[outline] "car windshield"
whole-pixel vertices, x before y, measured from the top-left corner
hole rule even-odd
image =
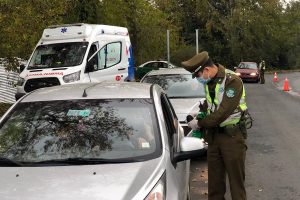
[[[245,69],[257,69],[257,64],[255,63],[240,63],[238,67],[238,68]]]
[[[96,161],[104,161],[109,163],[128,162],[133,162],[151,159],[160,156],[161,147],[152,99],[112,99],[110,100],[77,100],[59,101],[39,102],[19,103],[0,125],[0,158],[5,161],[9,160],[15,163],[25,163],[37,164],[43,162],[49,163],[73,159],[85,159]]]
[[[143,82],[150,83],[154,83],[160,85],[167,93],[169,98],[193,98],[204,97],[205,95],[205,90],[203,84],[199,83],[196,79],[193,79],[191,74],[174,74],[172,75],[160,75],[146,76],[143,81]]]
[[[28,69],[48,68],[67,67],[72,66],[76,66],[81,64],[83,60],[88,44],[87,42],[74,42],[72,43],[62,43],[43,45],[38,46],[35,51],[30,61]]]

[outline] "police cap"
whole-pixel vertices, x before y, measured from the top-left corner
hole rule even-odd
[[[203,70],[204,68],[212,63],[207,51],[203,51],[203,52],[197,54],[190,59],[181,63],[184,68],[185,69],[190,72],[195,74],[196,73]]]

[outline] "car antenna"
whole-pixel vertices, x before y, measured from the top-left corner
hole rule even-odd
[[[86,88],[85,87],[82,95],[82,97],[87,97],[87,91],[86,93],[87,89],[94,87],[95,86],[97,86],[95,85],[102,83],[100,82],[98,83],[97,83]]]

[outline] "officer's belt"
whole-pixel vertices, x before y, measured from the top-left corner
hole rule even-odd
[[[238,122],[237,124],[229,125],[222,127],[219,126],[218,129],[218,133],[223,134],[228,133],[232,131],[236,131],[234,130],[240,129],[239,124]]]

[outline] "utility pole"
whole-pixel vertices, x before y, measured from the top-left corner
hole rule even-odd
[[[199,52],[198,38],[198,35],[199,29],[196,29],[196,54],[200,53]]]
[[[167,30],[167,59],[168,65],[169,67],[170,59],[170,49],[169,38],[170,34],[169,36],[170,32],[171,31]]]

